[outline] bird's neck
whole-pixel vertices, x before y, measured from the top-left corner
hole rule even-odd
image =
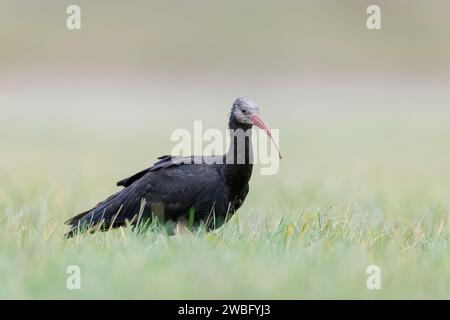
[[[233,188],[239,189],[246,185],[250,179],[252,173],[253,163],[252,134],[251,125],[244,125],[230,119],[229,127],[230,131],[230,146],[226,154],[224,155],[225,159],[225,178],[229,186]]]

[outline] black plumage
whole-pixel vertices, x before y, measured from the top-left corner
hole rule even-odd
[[[77,215],[66,221],[70,228],[69,232],[64,235],[68,238],[82,231],[108,230],[113,228],[130,224],[134,226],[141,222],[148,222],[156,216],[161,221],[185,222],[190,221],[197,225],[203,222],[208,229],[218,227],[236,212],[244,201],[249,190],[249,182],[252,172],[253,162],[251,140],[251,129],[253,124],[265,130],[271,136],[269,131],[259,116],[259,109],[253,101],[247,98],[238,98],[231,108],[229,120],[229,128],[233,130],[242,129],[245,135],[233,135],[228,152],[221,156],[195,156],[185,157],[163,156],[152,166],[118,182],[117,185],[124,188],[98,204],[92,209]],[[246,143],[239,145],[239,139]]]

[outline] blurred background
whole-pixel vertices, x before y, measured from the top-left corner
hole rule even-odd
[[[81,8],[82,30],[69,31],[66,27],[66,9],[73,1],[15,1],[2,0],[0,14],[0,125],[3,153],[26,139],[44,139],[48,142],[60,142],[71,149],[84,140],[78,138],[68,144],[69,132],[75,129],[92,140],[99,139],[113,130],[120,140],[129,131],[144,135],[138,143],[144,148],[146,136],[156,134],[164,143],[154,147],[156,154],[167,152],[171,130],[186,126],[196,119],[207,120],[211,127],[224,127],[228,108],[237,96],[246,95],[256,100],[271,125],[281,129],[281,121],[285,126],[286,134],[295,134],[296,128],[311,124],[311,118],[318,118],[317,131],[323,131],[328,123],[351,118],[353,124],[381,113],[384,120],[396,123],[406,123],[416,116],[420,126],[432,126],[426,119],[430,113],[434,121],[444,121],[440,114],[447,114],[449,97],[450,59],[450,4],[439,1],[376,1],[381,8],[382,29],[370,31],[366,28],[367,8],[371,1],[242,1],[75,1]],[[167,125],[154,127],[166,121]]]
[[[435,145],[447,138],[450,67],[450,4],[439,1],[380,1],[382,30],[370,30],[366,28],[367,8],[372,1],[216,1],[75,1],[81,8],[81,30],[70,31],[66,28],[67,8],[73,1],[2,1],[0,14],[0,108],[1,174],[10,180],[15,167],[41,173],[43,163],[55,173],[75,169],[71,161],[101,170],[106,168],[103,160],[125,156],[110,169],[116,177],[152,163],[156,157],[171,151],[170,133],[176,128],[192,128],[193,120],[204,120],[204,127],[225,128],[228,109],[237,96],[251,96],[261,107],[263,116],[272,127],[280,129],[281,146],[285,154],[284,167],[305,168],[306,161],[322,161],[321,167],[336,170],[337,160],[356,171],[358,158],[362,163],[383,164],[389,169],[389,161],[405,161],[402,167],[410,163],[416,170],[436,167],[425,161],[430,157],[444,161],[449,159],[445,149]],[[99,168],[92,163],[96,160],[102,164]]]
[[[284,157],[277,176],[254,176],[243,213],[251,211],[271,216],[336,208],[345,210],[351,202],[356,211],[395,224],[418,219],[431,208],[447,208],[450,203],[449,141],[450,135],[450,2],[410,0],[406,1],[317,1],[205,1],[87,1],[48,1],[0,0],[0,208],[5,217],[21,212],[30,222],[30,228],[39,225],[37,234],[59,239],[64,219],[91,206],[115,190],[116,181],[152,164],[156,157],[170,152],[173,146],[169,136],[175,128],[193,129],[193,120],[203,120],[204,128],[225,128],[228,110],[235,98],[244,95],[251,97],[260,105],[262,114],[269,125],[280,130],[280,145]],[[43,282],[28,290],[25,277],[6,286],[15,290],[17,296],[53,296],[55,291],[45,291]],[[66,29],[67,8],[71,3],[81,6],[81,30]],[[371,3],[381,6],[381,30],[368,30],[366,9]],[[217,288],[215,297],[234,297],[235,288],[231,285]],[[268,290],[248,292],[249,296],[270,297]],[[328,296],[339,296],[339,286],[329,286]],[[301,292],[293,288],[285,294],[290,297],[302,297]],[[397,294],[405,293],[405,282],[399,282]],[[10,271],[20,265],[19,260],[11,259]],[[160,287],[165,296],[172,297],[174,292]],[[26,234],[18,219],[14,227]],[[345,274],[348,263],[344,263],[341,270]],[[441,294],[448,294],[447,288],[441,287]],[[352,296],[350,288],[342,297]],[[323,291],[310,291],[320,297]],[[399,267],[399,275],[406,269]],[[17,242],[10,237],[9,244]]]
[[[28,112],[50,108],[58,115],[77,112],[84,108],[93,111],[98,108],[105,108],[114,114],[116,108],[129,110],[141,107],[140,113],[159,106],[179,111],[199,107],[206,108],[211,112],[220,112],[238,95],[251,95],[266,109],[276,109],[278,113],[289,110],[305,109],[354,107],[368,109],[412,107],[428,108],[444,106],[450,66],[449,18],[450,4],[440,1],[377,1],[382,13],[382,30],[369,31],[366,27],[366,9],[372,1],[261,1],[76,1],[82,12],[82,30],[72,32],[65,27],[66,9],[73,1],[41,1],[37,3],[1,0],[1,89],[2,107],[25,108]],[[387,106],[385,100],[397,98],[397,103]]]

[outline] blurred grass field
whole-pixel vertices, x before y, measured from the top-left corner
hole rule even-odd
[[[210,1],[76,1],[81,8],[82,30],[70,31],[66,29],[66,8],[74,1],[46,0],[39,1],[1,0],[0,9],[0,91],[0,298],[54,298],[58,299],[117,298],[197,298],[201,299],[224,298],[351,298],[362,299],[401,298],[450,299],[450,147],[450,41],[449,3],[414,0],[377,1],[381,8],[382,30],[370,31],[366,26],[368,1]],[[175,128],[192,129],[194,120],[203,120],[204,128],[225,128],[228,109],[237,96],[248,95],[260,105],[263,117],[272,128],[279,129],[282,154],[278,175],[260,177],[258,165],[250,182],[250,192],[242,208],[230,222],[215,232],[169,237],[157,232],[139,236],[126,229],[63,240],[65,219],[87,209],[117,190],[115,182],[153,164],[157,157],[171,152],[170,135]],[[368,290],[366,268],[373,263],[381,268],[382,290]],[[81,269],[81,290],[67,290],[67,266],[78,265]]]
[[[0,298],[198,298],[202,299],[217,298],[450,298],[449,200],[450,120],[446,109],[384,109],[377,111],[357,108],[291,109],[288,116],[270,103],[260,106],[269,125],[280,129],[280,142],[284,156],[277,176],[260,176],[256,167],[245,204],[227,225],[213,233],[185,234],[172,237],[156,232],[140,236],[126,229],[63,240],[63,221],[74,214],[90,207],[116,190],[116,181],[153,163],[157,156],[167,153],[173,147],[168,137],[175,126],[191,128],[193,119],[203,119],[206,126],[224,128],[228,105],[218,105],[209,110],[208,101],[185,112],[168,113],[161,109],[108,109],[108,117],[100,111],[77,112],[78,116],[69,115],[55,109],[27,118],[25,113],[3,109],[1,120],[0,195]],[[366,288],[366,267],[377,264],[382,270],[382,289],[371,291]],[[66,289],[67,265],[79,265],[82,273],[82,290]],[[4,98],[5,104],[24,103],[20,99]]]

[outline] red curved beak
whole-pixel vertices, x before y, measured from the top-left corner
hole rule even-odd
[[[279,147],[277,143],[273,137],[271,131],[262,119],[258,114],[254,114],[252,118],[253,124],[257,126],[259,128],[265,131],[268,136],[272,141],[276,148],[279,154],[279,158],[282,159],[281,153]]]

